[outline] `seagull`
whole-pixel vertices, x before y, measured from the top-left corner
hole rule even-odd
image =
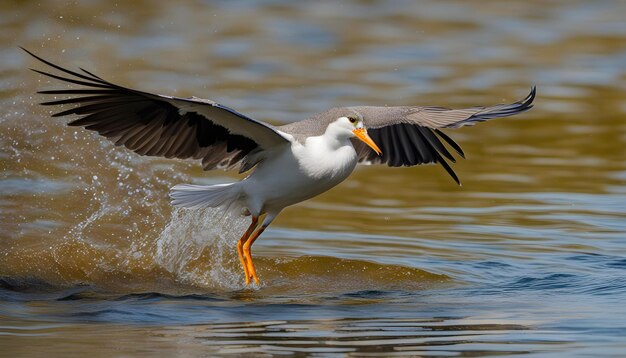
[[[55,71],[32,70],[38,73],[75,86],[61,89],[39,91],[40,94],[59,96],[64,98],[41,103],[45,106],[72,105],[51,117],[79,115],[67,125],[81,127],[95,132],[141,155],[199,160],[204,170],[223,169],[249,173],[242,181],[213,185],[178,184],[169,191],[173,205],[191,209],[218,208],[225,210],[238,210],[240,214],[251,217],[251,223],[236,244],[247,286],[253,281],[260,284],[251,253],[252,245],[285,207],[314,197],[334,187],[346,179],[358,164],[386,164],[391,167],[411,166],[434,163],[440,164],[458,185],[459,179],[447,161],[456,162],[448,147],[464,158],[462,148],[440,129],[468,126],[491,119],[515,115],[530,109],[536,93],[534,85],[526,98],[515,103],[462,109],[453,109],[431,106],[361,106],[333,108],[307,119],[285,125],[275,126],[252,118],[211,100],[194,97],[182,98],[146,92],[114,84],[84,69],[73,71],[50,62],[23,48],[27,53]]]

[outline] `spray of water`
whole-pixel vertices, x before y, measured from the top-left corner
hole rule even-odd
[[[173,213],[169,223],[165,227],[158,238],[156,244],[155,262],[170,273],[177,277],[180,282],[209,289],[228,290],[240,287],[242,280],[237,257],[232,254],[234,250],[233,239],[245,230],[245,219],[232,213],[225,213],[218,209],[192,210],[176,208]]]
[[[23,108],[29,108],[30,101],[13,104],[22,114],[0,116],[0,127],[6,135],[0,138],[0,151],[4,174],[0,182],[6,189],[0,199],[8,209],[0,225],[4,234],[0,236],[0,277],[9,278],[18,284],[28,285],[33,282],[42,282],[54,286],[84,285],[108,291],[147,291],[168,292],[189,291],[222,291],[242,288],[243,279],[235,249],[236,241],[247,226],[246,219],[237,214],[219,209],[196,210],[172,209],[167,193],[172,185],[194,181],[190,172],[195,163],[141,157],[123,148],[119,148],[91,132],[66,127],[62,121],[50,120],[47,112],[38,107],[24,119]]]

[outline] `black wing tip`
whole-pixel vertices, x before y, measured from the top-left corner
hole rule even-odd
[[[19,48],[28,54],[34,57],[38,57],[32,53],[32,52],[28,50],[24,47],[20,45],[18,45]]]
[[[459,144],[454,141],[454,140],[439,129],[434,129],[434,132],[441,138],[450,146],[452,147],[461,158],[466,159],[466,156],[463,150]]]
[[[510,116],[518,114],[526,111],[534,107],[533,103],[536,97],[536,85],[533,85],[528,95],[523,99],[519,101],[513,103],[505,107],[508,107],[506,111],[501,112],[498,116]]]
[[[522,100],[514,103],[509,106],[513,107],[511,112],[507,115],[513,115],[524,112],[534,107],[533,103],[536,97],[536,85],[533,85],[528,95]]]
[[[457,185],[462,186],[460,179],[458,177],[454,171],[451,167],[442,156],[438,153],[436,155],[436,162],[437,162],[441,165],[457,184]]]
[[[89,81],[87,83],[83,81],[79,84],[76,79],[70,79],[58,76],[32,68],[29,69],[33,71],[49,77],[55,78],[62,81],[75,83],[76,84],[87,86],[105,88],[120,88],[117,86],[88,71],[81,68],[81,70],[88,75],[81,74],[58,65],[46,60],[21,46],[17,46],[22,50],[42,63],[50,67],[76,78]]]
[[[518,103],[522,106],[519,108],[529,109],[533,107],[533,103],[536,97],[536,85],[532,85],[530,92],[527,96],[527,97]]]
[[[39,56],[35,54],[27,49],[21,46],[17,46],[21,49],[28,54],[41,62],[54,67],[54,66],[49,63],[49,61],[45,60]],[[33,70],[32,67],[31,70]]]
[[[528,97],[528,98],[531,103],[534,99],[536,95],[537,87],[536,85],[532,85],[530,93]]]
[[[467,125],[473,125],[477,123],[498,118],[513,116],[527,111],[534,107],[533,103],[536,97],[536,85],[533,85],[528,95],[524,99],[508,104],[504,104],[504,103],[488,107],[483,107],[478,111],[465,119],[442,126],[441,128],[458,128]]]
[[[536,97],[536,85],[533,85],[529,93],[523,100],[513,103],[507,107],[510,109],[505,113],[501,113],[495,117],[503,117],[510,116],[522,113],[527,111],[534,107],[533,103]]]
[[[29,70],[30,70],[37,73],[47,76],[49,76],[52,74],[33,68],[29,68]]]

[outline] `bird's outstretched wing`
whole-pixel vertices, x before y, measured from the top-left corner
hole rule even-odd
[[[205,170],[220,168],[228,169],[238,167],[243,170],[251,168],[255,163],[246,162],[246,156],[289,142],[270,125],[250,118],[232,109],[212,101],[198,98],[179,98],[140,91],[113,84],[81,68],[82,73],[69,70],[45,60],[24,49],[31,56],[64,74],[58,75],[34,69],[33,71],[64,82],[81,86],[82,87],[39,91],[38,93],[57,96],[68,96],[64,98],[42,103],[42,105],[72,105],[72,108],[53,114],[54,117],[77,115],[82,116],[67,124],[73,126],[79,126],[95,131],[113,141],[117,145],[122,145],[142,155],[159,156],[170,158],[189,158],[200,159]]]
[[[361,116],[370,136],[383,152],[381,157],[364,143],[358,140],[352,141],[361,163],[374,164],[385,164],[394,167],[434,163],[440,163],[456,182],[460,184],[459,179],[445,159],[455,162],[455,158],[446,147],[446,144],[464,158],[464,153],[459,145],[440,130],[444,128],[455,128],[472,125],[490,119],[514,115],[530,109],[536,93],[535,86],[525,99],[511,104],[502,104],[486,107],[475,107],[463,109],[451,109],[439,107],[389,107],[363,106],[334,108],[303,121],[279,127],[280,130],[295,134],[315,131],[317,135],[322,134],[327,125],[338,118],[350,114],[357,114]]]
[[[460,184],[459,179],[444,158],[455,163],[455,158],[446,148],[445,143],[464,158],[464,153],[459,145],[439,129],[444,128],[455,128],[473,125],[477,123],[496,118],[515,115],[530,109],[536,94],[536,89],[534,86],[526,99],[510,104],[502,104],[486,107],[475,107],[463,109],[451,109],[439,107],[353,107],[351,108],[362,115],[370,136],[382,150],[383,155],[379,156],[365,145],[355,141],[360,162],[377,163],[385,163],[391,166],[409,166],[428,163],[440,163],[456,182]]]

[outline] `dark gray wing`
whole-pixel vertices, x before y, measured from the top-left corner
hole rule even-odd
[[[65,77],[33,69],[33,71],[65,82],[83,86],[77,89],[65,89],[41,91],[37,93],[68,96],[68,98],[46,102],[41,105],[75,105],[71,108],[52,115],[56,117],[75,114],[83,117],[67,123],[72,126],[79,126],[95,131],[113,141],[118,145],[123,145],[141,155],[160,156],[185,159],[189,158],[200,159],[205,170],[220,168],[234,168],[244,163],[247,155],[289,142],[271,126],[243,115],[232,109],[212,101],[196,98],[179,98],[143,92],[113,84],[83,69],[83,73],[74,72],[47,61],[24,49],[29,54],[45,64],[70,76]],[[246,168],[250,168],[252,163],[247,163]]]
[[[530,92],[526,98],[520,101],[510,104],[501,104],[485,107],[479,106],[462,109],[452,109],[441,107],[432,106],[414,107],[375,107],[371,106],[349,107],[359,113],[364,117],[368,128],[379,128],[399,123],[404,123],[413,124],[433,129],[440,128],[458,128],[464,126],[470,126],[480,122],[496,118],[510,116],[529,110],[536,95],[536,87],[533,86]]]
[[[536,89],[534,86],[526,99],[510,104],[502,104],[486,107],[475,107],[463,109],[452,109],[437,107],[353,107],[350,108],[362,115],[370,136],[382,150],[383,154],[379,156],[365,144],[359,141],[353,141],[361,162],[370,163],[385,163],[390,166],[394,167],[433,163],[439,163],[459,185],[460,181],[457,176],[445,159],[456,162],[454,157],[443,143],[447,144],[463,158],[465,154],[457,143],[440,130],[440,128],[456,128],[464,126],[470,126],[491,119],[514,115],[529,110],[536,95]]]
[[[451,109],[439,107],[385,107],[365,106],[334,108],[306,120],[279,127],[278,129],[293,135],[300,141],[308,135],[321,135],[328,124],[340,117],[352,114],[361,115],[370,136],[383,152],[380,157],[364,143],[356,139],[352,141],[361,163],[376,164],[385,164],[394,167],[434,163],[440,163],[457,183],[461,182],[445,159],[455,162],[455,158],[446,147],[446,144],[464,158],[464,154],[460,146],[439,129],[444,128],[456,128],[469,125],[495,118],[514,115],[530,109],[536,94],[536,88],[533,86],[529,95],[523,100],[510,104],[502,104],[486,107],[475,107],[464,109]]]

